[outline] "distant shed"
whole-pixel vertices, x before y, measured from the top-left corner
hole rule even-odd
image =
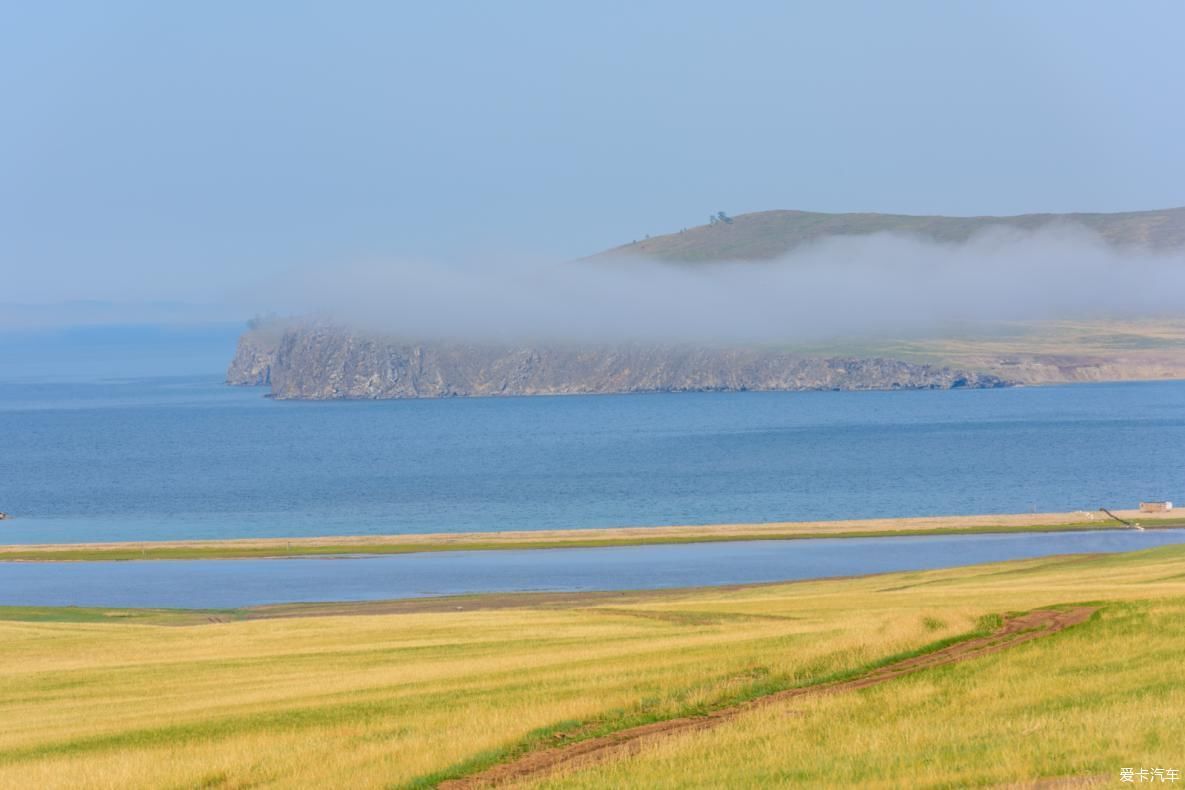
[[[1141,501],[1139,504],[1139,511],[1148,513],[1167,512],[1174,510],[1172,501]]]

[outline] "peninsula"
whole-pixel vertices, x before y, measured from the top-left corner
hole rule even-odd
[[[677,344],[499,344],[416,338],[309,319],[253,321],[241,338],[225,379],[232,385],[269,387],[274,399],[374,399],[714,391],[785,391],[991,388],[1022,384],[1185,378],[1185,320],[1151,316],[1139,319],[1016,323],[974,327],[939,336],[837,338],[823,343],[796,343],[792,337],[779,344],[740,346]],[[586,258],[574,265],[593,266],[610,259],[649,260],[682,266],[730,262],[734,265],[792,265],[774,260],[800,247],[826,238],[888,233],[942,243],[961,243],[985,231],[1026,232],[1049,227],[1082,227],[1116,249],[1173,254],[1185,250],[1185,207],[1164,210],[1103,214],[1033,214],[1005,217],[959,217],[771,211],[717,217],[709,224],[628,244]]]

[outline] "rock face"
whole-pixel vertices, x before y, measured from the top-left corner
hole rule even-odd
[[[239,386],[265,386],[271,384],[271,369],[277,346],[282,336],[276,333],[251,330],[240,336],[235,355],[227,371],[227,383]]]
[[[813,358],[772,350],[686,346],[629,345],[584,347],[549,346],[533,347],[482,346],[453,343],[417,343],[365,335],[335,328],[309,327],[285,330],[273,347],[248,331],[228,372],[229,384],[270,385],[275,399],[374,399],[649,392],[931,389],[1002,387],[1012,383],[997,376],[887,359]]]

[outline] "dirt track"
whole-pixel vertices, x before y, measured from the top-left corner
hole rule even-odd
[[[1038,610],[1008,619],[1002,627],[992,634],[967,640],[944,648],[887,665],[846,681],[779,692],[702,716],[673,719],[634,727],[603,736],[549,749],[533,751],[509,762],[498,764],[473,775],[440,783],[442,790],[496,786],[536,778],[560,769],[589,764],[635,753],[655,740],[683,733],[710,729],[725,723],[750,710],[793,700],[851,691],[876,685],[926,668],[950,664],[993,653],[1064,629],[1086,621],[1096,610],[1090,606],[1063,610]]]

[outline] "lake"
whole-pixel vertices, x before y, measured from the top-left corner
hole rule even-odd
[[[1132,507],[1141,498],[1185,499],[1185,382],[1107,384],[989,390],[784,393],[712,393],[354,402],[274,402],[262,390],[225,387],[216,375],[112,380],[0,382],[0,509],[16,516],[0,524],[0,542],[15,543],[514,530],[1077,510],[1111,506]]]

